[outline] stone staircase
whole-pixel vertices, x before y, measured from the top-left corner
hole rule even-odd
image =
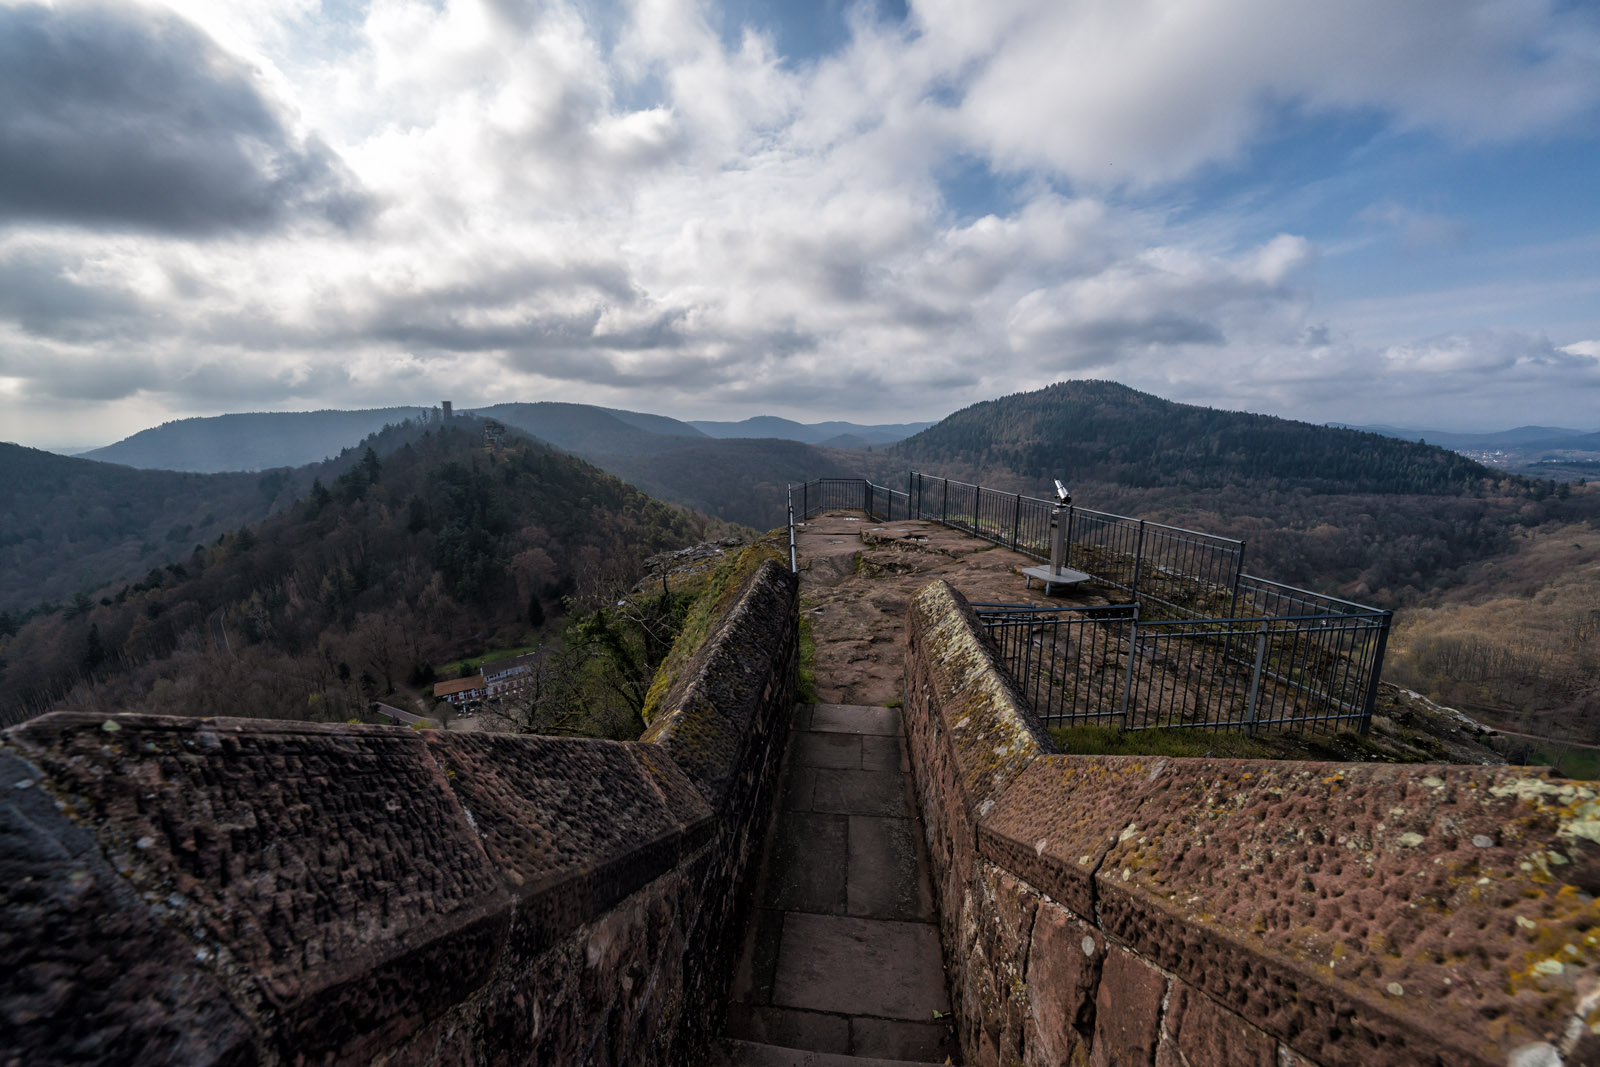
[[[812,1051],[731,1039],[727,1039],[719,1051],[724,1058],[717,1067],[935,1067],[931,1064],[912,1060],[889,1059]]]
[[[722,1054],[727,1067],[890,1067],[959,1062],[921,824],[911,786],[907,751],[898,708],[825,704],[797,708],[779,806],[772,825],[754,911],[732,993]]]

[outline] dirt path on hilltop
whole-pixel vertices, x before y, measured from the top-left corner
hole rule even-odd
[[[820,515],[797,528],[802,613],[810,622],[816,645],[815,663],[818,699],[827,703],[885,705],[900,701],[903,693],[904,621],[910,598],[934,580],[943,578],[974,602],[1038,603],[1105,603],[1099,598],[1044,597],[1038,585],[1028,590],[1019,570],[1037,561],[996,545],[930,522],[905,520],[882,524],[870,522],[858,513],[839,512]]]

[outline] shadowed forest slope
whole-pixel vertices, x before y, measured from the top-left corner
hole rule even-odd
[[[177,562],[80,606],[33,620],[0,646],[0,687],[10,708],[45,705],[70,689],[74,705],[154,710],[178,706],[193,714],[283,714],[298,707],[311,717],[341,718],[431,665],[523,636],[567,594],[630,581],[646,556],[707,537],[709,521],[650,498],[584,462],[536,442],[515,437],[500,449],[486,450],[481,423],[465,420],[445,428],[402,426],[375,436],[344,473],[263,523],[224,535]]]
[[[0,442],[0,611],[15,617],[43,601],[62,601],[108,582],[131,577],[188,552],[197,543],[214,539],[219,533],[266,516],[288,485],[283,473],[199,474],[149,470],[68,457]]]

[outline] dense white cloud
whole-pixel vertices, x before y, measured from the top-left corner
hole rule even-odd
[[[266,229],[291,217],[316,216],[343,228],[361,221],[369,207],[334,156],[318,138],[295,136],[274,104],[253,84],[249,69],[186,20],[166,13],[88,4],[56,7],[0,5],[0,195],[0,220],[64,222],[193,234]]]
[[[1454,0],[1350,0],[1329,4],[1287,4],[1272,0],[1081,0],[1075,3],[969,3],[943,0],[917,6],[926,33],[976,69],[960,108],[969,134],[1005,166],[1051,168],[1089,186],[1166,181],[1238,153],[1278,108],[1314,112],[1370,108],[1389,114],[1402,127],[1435,127],[1469,139],[1521,137],[1558,126],[1592,108],[1600,92],[1594,73],[1600,45],[1591,12],[1520,0],[1467,4]]]
[[[1227,222],[1184,223],[1117,193],[1177,181],[1233,157],[1286,112],[1376,111],[1394,125],[1474,141],[1557,129],[1594,109],[1595,20],[1545,3],[1282,5],[1263,0],[1151,3],[919,2],[904,23],[880,23],[858,8],[847,45],[829,56],[786,58],[763,32],[726,33],[710,7],[687,0],[643,0],[618,8],[508,0],[374,0],[344,22],[312,0],[254,4],[0,4],[1,52],[27,32],[50,41],[61,100],[38,99],[0,122],[0,150],[50,143],[42,159],[80,183],[0,183],[0,408],[21,439],[82,441],[139,428],[150,412],[562,397],[694,415],[772,410],[812,417],[939,415],[962,403],[1087,372],[1185,398],[1311,414],[1339,396],[1361,405],[1436,375],[1465,390],[1513,380],[1595,390],[1594,352],[1516,331],[1361,340],[1316,306],[1317,247],[1303,235],[1244,237]],[[131,79],[98,41],[138,42],[139,70],[166,78],[104,118],[133,139],[108,141],[66,119]],[[1380,199],[1364,214],[1412,250],[1458,241],[1451,219]],[[962,158],[1010,183],[1006,200],[975,211],[942,182]],[[147,180],[96,192],[123,160]],[[113,67],[100,82],[80,69],[93,62]]]

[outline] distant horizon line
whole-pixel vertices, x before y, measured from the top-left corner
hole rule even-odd
[[[12,441],[8,443],[70,457],[79,456],[126,441],[141,433],[174,423],[250,415],[278,415],[370,412],[392,410],[439,411],[444,398],[431,404],[391,404],[366,407],[325,407],[265,410],[224,411],[206,415],[187,415],[170,418],[102,443],[86,444],[82,442],[43,444]],[[697,423],[733,425],[765,418],[777,419],[806,427],[815,427],[827,423],[842,423],[853,426],[903,426],[922,423],[932,427],[963,408],[959,408],[940,417],[867,423],[847,418],[826,418],[812,422],[764,411],[738,418],[711,418],[687,417],[579,401],[559,400],[502,400],[466,407],[452,404],[454,413],[465,414],[507,404],[557,403],[664,418],[690,425]],[[1480,428],[1410,427],[1381,422],[1360,424],[1336,419],[1320,420],[1282,416],[1274,416],[1311,425],[1371,432],[1399,431],[1424,437],[1431,434],[1490,436],[1526,429],[1541,429],[1578,435],[1600,433],[1600,423],[1591,429],[1526,423],[1494,429]],[[1241,408],[1223,408],[1183,401],[1171,401],[1216,410],[1249,410]],[[1273,414],[1269,412],[1250,412],[1256,414]]]

